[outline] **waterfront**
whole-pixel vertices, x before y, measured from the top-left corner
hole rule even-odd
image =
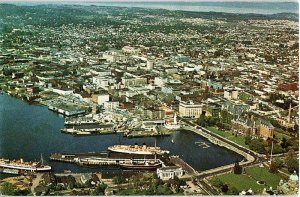
[[[75,165],[49,161],[49,154],[57,152],[96,152],[105,151],[107,147],[116,144],[132,144],[136,143],[140,144],[145,143],[148,145],[154,145],[155,141],[154,137],[142,138],[124,138],[122,133],[105,135],[76,137],[61,133],[60,130],[63,126],[63,117],[49,110],[43,106],[31,105],[23,101],[7,95],[3,94],[0,98],[0,157],[15,159],[23,158],[25,160],[39,160],[42,153],[45,161],[53,167],[54,172],[61,172],[66,169],[75,172],[100,171],[104,169],[98,169],[82,168]],[[176,131],[173,135],[165,137],[156,137],[157,145],[165,149],[170,150],[171,154],[178,155],[182,158],[194,168],[200,171],[232,163],[242,157],[233,152],[210,143],[205,139],[195,133],[187,131]],[[198,144],[204,142],[209,145],[208,149]],[[175,144],[171,143],[173,137]]]

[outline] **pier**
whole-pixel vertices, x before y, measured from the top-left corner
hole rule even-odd
[[[156,156],[154,155],[135,155],[118,153],[110,152],[103,152],[101,153],[88,153],[66,154],[59,153],[51,154],[50,156],[50,160],[55,161],[63,162],[72,163],[79,165],[90,166],[118,166],[135,163],[144,164],[157,162],[155,163],[161,164],[158,166],[162,166],[165,165],[163,161],[163,157],[156,158]]]
[[[77,135],[81,135],[98,134],[102,134],[115,133],[115,125],[113,124],[104,124],[95,123],[91,124],[75,125],[71,126],[73,127],[68,126],[61,130],[62,132]]]

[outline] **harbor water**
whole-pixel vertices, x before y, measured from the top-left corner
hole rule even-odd
[[[73,153],[96,152],[106,151],[108,146],[119,144],[140,144],[145,143],[150,146],[154,146],[156,138],[156,144],[164,149],[169,150],[171,155],[178,155],[196,170],[201,171],[217,167],[228,164],[233,163],[237,160],[242,160],[241,156],[231,151],[213,144],[199,135],[192,132],[183,130],[174,132],[171,136],[136,138],[125,138],[122,133],[114,134],[86,136],[74,136],[65,134],[60,132],[64,125],[64,118],[56,113],[51,111],[45,106],[34,105],[4,94],[0,94],[0,158],[17,159],[23,158],[24,160],[39,161],[42,154],[46,163],[50,164],[54,172],[62,172],[65,170],[70,170],[74,172],[107,171],[114,171],[117,169],[99,168],[95,169],[85,168],[71,164],[49,161],[49,155],[52,153]]]

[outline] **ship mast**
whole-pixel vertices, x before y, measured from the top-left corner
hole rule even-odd
[[[40,161],[42,165],[44,164],[44,160],[42,155],[41,153],[41,157]]]

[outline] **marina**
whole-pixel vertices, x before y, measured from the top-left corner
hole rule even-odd
[[[242,160],[242,156],[231,151],[212,144],[210,148],[203,149],[196,145],[195,142],[208,142],[205,138],[195,133],[181,129],[174,132],[168,136],[163,136],[140,138],[124,138],[122,133],[117,133],[102,135],[73,136],[65,134],[59,131],[64,128],[64,118],[53,112],[48,110],[48,108],[43,106],[31,105],[23,101],[7,95],[8,94],[0,94],[0,103],[4,103],[0,107],[0,112],[6,114],[5,116],[0,116],[0,120],[3,124],[0,125],[0,157],[12,159],[15,158],[22,158],[26,161],[38,161],[43,153],[45,162],[51,166],[53,172],[62,172],[65,170],[69,170],[73,172],[84,172],[111,171],[110,169],[102,168],[95,169],[63,162],[55,162],[46,156],[55,153],[76,153],[101,152],[106,151],[108,147],[118,144],[132,145],[136,143],[140,145],[144,143],[154,146],[156,140],[158,146],[169,151],[171,155],[177,155],[194,169],[197,171],[201,171],[233,163],[237,160]],[[17,120],[15,114],[23,114]]]

